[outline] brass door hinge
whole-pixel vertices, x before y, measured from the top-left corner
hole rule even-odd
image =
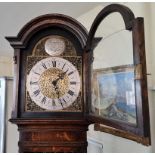
[[[142,75],[142,64],[138,64],[136,65],[135,66],[135,80],[139,80],[143,78]]]

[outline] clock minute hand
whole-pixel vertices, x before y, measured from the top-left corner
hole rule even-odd
[[[62,79],[63,79],[68,70],[64,72],[59,75],[59,78]]]
[[[52,83],[55,87],[57,84],[58,80],[63,79],[68,70],[58,75],[58,78],[56,80],[52,81]]]
[[[56,80],[52,81],[52,83],[55,87],[57,84],[58,80],[62,79],[61,78],[58,74],[58,78]]]
[[[55,85],[54,88],[58,97],[59,100],[59,96],[60,94],[58,89],[59,89],[57,85]],[[62,107],[63,108],[64,108],[62,103],[60,101],[60,103]]]

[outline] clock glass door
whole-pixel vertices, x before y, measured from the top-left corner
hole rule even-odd
[[[94,21],[90,30],[87,43],[86,49],[86,53],[88,53],[91,58],[92,62],[90,71],[91,79],[90,83],[91,87],[90,92],[92,100],[88,99],[88,107],[89,111],[87,111],[89,120],[95,123],[95,129],[101,131],[110,133],[119,136],[131,139],[147,145],[150,143],[149,134],[150,134],[149,127],[149,117],[147,91],[146,71],[145,56],[144,39],[143,18],[135,18],[131,11],[119,5],[114,5],[106,8],[101,11]],[[114,13],[107,16],[108,8],[112,13],[112,7],[115,12],[118,8],[118,12],[123,16],[124,20],[123,22],[122,18],[119,13]],[[92,43],[97,39],[96,43]],[[91,46],[95,44],[95,48]],[[139,44],[143,44],[143,46],[139,46]],[[128,17],[123,15],[128,14]]]
[[[97,115],[106,119],[113,120],[117,121],[121,123],[128,123],[136,126],[136,112],[135,95],[134,70],[133,63],[132,40],[132,34],[126,30],[121,30],[123,31],[117,32],[120,30],[112,30],[108,34],[106,28],[102,31],[104,34],[102,38],[94,50],[94,60],[92,66],[92,80],[91,78],[92,86],[92,92],[91,113]],[[99,35],[94,37],[100,37]],[[100,26],[99,29],[100,31]]]

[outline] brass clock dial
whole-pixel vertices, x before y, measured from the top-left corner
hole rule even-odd
[[[39,106],[44,109],[49,110],[61,110],[70,106],[77,98],[79,94],[80,90],[80,78],[79,73],[75,66],[72,63],[65,59],[58,57],[49,57],[44,59],[43,59],[36,63],[32,68],[29,73],[27,77],[27,89],[29,93],[31,99]]]
[[[65,49],[65,43],[63,39],[61,38],[63,37],[55,36],[51,36],[50,38],[46,40],[45,45],[45,49],[46,53],[47,53],[52,56],[57,56],[63,53]]]

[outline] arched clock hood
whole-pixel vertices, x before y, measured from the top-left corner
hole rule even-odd
[[[55,26],[66,30],[67,31],[71,32],[72,34],[78,38],[81,43],[82,47],[84,48],[87,39],[88,33],[84,26],[76,20],[71,17],[65,15],[59,14],[45,14],[47,15],[42,15],[33,19],[24,26],[20,31],[16,37],[6,37],[6,38],[10,43],[10,45],[14,48],[25,48],[27,45],[28,41],[32,38],[34,34],[47,28],[51,28]]]

